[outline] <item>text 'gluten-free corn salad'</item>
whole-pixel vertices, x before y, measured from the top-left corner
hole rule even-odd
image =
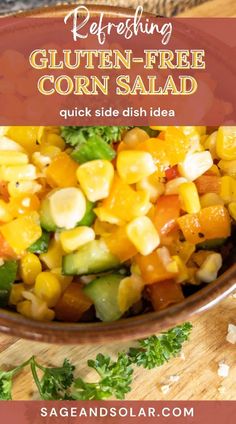
[[[0,307],[14,309],[27,318],[42,321],[57,320],[71,322],[100,320],[111,321],[152,310],[160,310],[183,300],[190,287],[200,287],[215,280],[222,267],[226,243],[231,240],[236,216],[236,127],[207,128],[190,126],[182,127],[101,127],[14,127],[0,127]]]

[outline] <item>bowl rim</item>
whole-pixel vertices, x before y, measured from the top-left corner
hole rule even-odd
[[[236,289],[236,264],[234,264],[216,280],[194,294],[186,298],[181,302],[166,309],[160,311],[152,312],[111,322],[79,323],[66,323],[55,321],[47,323],[27,319],[17,313],[2,309],[0,309],[0,331],[10,335],[43,342],[73,344],[90,344],[102,342],[110,342],[116,339],[122,341],[146,337],[152,333],[156,333],[190,319],[193,315],[201,313],[213,306],[226,297]]]
[[[160,311],[152,312],[107,323],[102,322],[88,323],[65,323],[54,321],[48,323],[30,320],[17,313],[0,308],[0,331],[9,335],[42,342],[66,344],[89,344],[102,342],[104,343],[114,341],[115,339],[120,341],[141,338],[160,331],[189,319],[194,315],[202,312],[213,306],[227,296],[236,289],[236,264],[234,264],[216,280],[194,294],[184,299],[182,302]],[[62,14],[78,5],[78,3],[72,3],[63,5],[47,6],[26,11],[20,11],[16,13],[10,13],[4,16],[11,15],[15,17],[22,16],[41,17]],[[102,11],[110,16],[118,15],[123,16],[128,16],[133,13],[133,9],[113,6],[85,4],[92,13],[99,13]],[[154,16],[153,14],[145,12],[145,16]]]

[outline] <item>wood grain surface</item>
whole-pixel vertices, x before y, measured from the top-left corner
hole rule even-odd
[[[178,16],[187,17],[223,17],[221,16],[228,17],[236,17],[236,0],[208,0],[207,2],[203,4],[193,8],[187,10]]]
[[[159,369],[148,371],[136,368],[132,391],[126,399],[139,400],[157,400],[161,399],[170,400],[212,400],[236,400],[236,346],[226,342],[226,338],[228,323],[236,323],[236,299],[231,296],[213,309],[196,318],[192,322],[194,327],[192,332],[191,339],[185,346],[183,350],[186,359],[180,357],[174,359]],[[94,358],[96,354],[100,352],[114,355],[120,350],[126,349],[131,343],[119,343],[102,346],[59,346],[27,341],[0,335],[0,366],[10,367],[19,364],[33,354],[37,356],[38,360],[47,365],[59,365],[66,356],[76,364],[78,374],[91,381],[95,375],[91,372],[86,365],[87,359]],[[236,16],[236,0],[212,0],[200,6],[185,12],[180,16]],[[16,379],[14,387],[14,399],[31,399],[36,397],[34,385],[28,369]],[[230,366],[229,376],[223,380],[217,375],[218,363],[223,360]],[[160,389],[163,384],[169,384],[169,377],[176,374],[180,377],[179,381],[171,384],[169,393],[164,395]],[[224,393],[218,391],[219,387],[224,388]]]
[[[209,400],[213,399],[236,400],[236,345],[229,344],[226,340],[228,322],[236,324],[236,298],[230,297],[213,309],[192,320],[193,328],[190,341],[185,344],[183,351],[185,359],[179,357],[172,360],[167,364],[157,369],[150,371],[136,368],[132,391],[126,398],[132,400],[158,400],[162,399],[171,400]],[[106,353],[114,357],[118,351],[126,350],[132,343],[115,343],[106,345],[84,346],[68,346],[52,345],[22,340],[0,335],[0,366],[8,368],[16,365],[28,359],[30,355],[36,355],[38,360],[47,365],[60,365],[65,357],[69,358],[76,366],[76,373],[89,381],[93,381],[94,373],[86,366],[86,361],[95,357],[97,353]],[[29,370],[25,370],[20,376],[16,377],[14,387],[14,399],[28,399],[37,398],[34,385]],[[220,378],[217,373],[219,361],[225,361],[230,367],[229,376],[224,379]],[[162,394],[161,386],[170,383],[170,377],[174,375],[179,375],[179,381],[170,385],[170,390],[168,394]],[[225,392],[220,394],[219,387],[223,386]]]

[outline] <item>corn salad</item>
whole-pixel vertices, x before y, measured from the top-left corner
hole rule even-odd
[[[214,281],[222,268],[226,243],[232,243],[236,216],[236,127],[222,127],[211,129],[204,127],[154,127],[1,127],[0,148],[0,307],[13,309],[28,319],[43,321],[57,320],[71,322],[100,320],[111,321],[148,310],[159,310],[182,301],[186,294]]]

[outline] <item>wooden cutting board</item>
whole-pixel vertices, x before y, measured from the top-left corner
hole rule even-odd
[[[190,341],[185,344],[183,351],[185,359],[180,357],[173,359],[167,364],[157,369],[149,371],[140,368],[135,370],[132,392],[126,398],[132,400],[194,400],[198,399],[205,400],[236,400],[236,345],[229,344],[226,340],[228,322],[236,324],[236,299],[231,296],[215,308],[192,320],[193,328]],[[64,346],[33,342],[0,335],[0,367],[5,366],[9,367],[17,365],[29,358],[30,355],[35,355],[42,364],[51,365],[60,365],[65,357],[69,358],[76,366],[77,374],[88,380],[93,381],[94,374],[86,365],[86,361],[93,358],[100,352],[115,356],[118,351],[125,350],[133,343],[116,343],[100,346]],[[15,379],[14,392],[14,399],[29,399],[36,398],[35,389],[29,370],[26,371]],[[223,379],[217,375],[218,365],[223,359],[230,367],[229,377]],[[179,375],[179,381],[171,384],[169,393],[163,394],[160,388],[166,384],[170,384],[170,378],[169,377]],[[219,392],[220,387],[224,389],[224,393]]]
[[[203,4],[193,8],[187,10],[178,16],[187,17],[236,17],[236,1],[234,0],[209,0]]]

